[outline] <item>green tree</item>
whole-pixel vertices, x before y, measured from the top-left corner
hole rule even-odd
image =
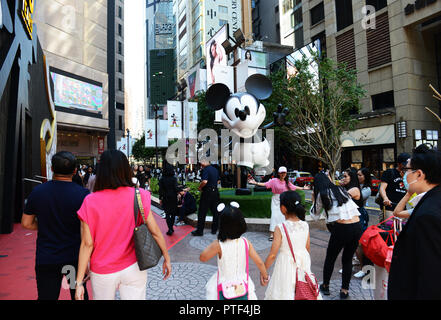
[[[153,148],[149,148],[145,147],[145,133],[140,139],[136,141],[132,148],[132,154],[136,161],[145,163],[156,156],[156,150],[153,146]],[[158,148],[158,156],[164,158],[166,148]]]
[[[290,128],[285,127],[276,129],[276,134],[278,133],[286,138],[280,140],[290,141],[284,146],[293,150],[297,155],[310,157],[322,162],[331,171],[332,177],[340,160],[342,151],[341,136],[344,131],[353,129],[357,121],[354,115],[359,113],[360,105],[360,99],[365,95],[365,91],[357,82],[356,70],[349,69],[343,64],[339,64],[328,58],[320,58],[315,54],[310,57],[304,57],[294,63],[298,72],[296,76],[288,77],[285,71],[276,72],[271,77],[274,89],[273,94],[266,104],[268,108],[268,120],[272,121],[272,114],[280,103],[291,111],[286,119],[292,123]]]

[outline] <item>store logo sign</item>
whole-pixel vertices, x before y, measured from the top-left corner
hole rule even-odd
[[[34,11],[35,1],[36,0],[22,0],[20,5],[19,14],[23,22],[28,35],[30,39],[32,39],[33,29],[33,21],[32,16]]]

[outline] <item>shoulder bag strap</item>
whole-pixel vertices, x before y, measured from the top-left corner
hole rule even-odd
[[[291,252],[293,256],[294,262],[296,263],[295,255],[294,254],[291,241],[286,227],[284,223],[282,223],[287,239]]]
[[[137,188],[135,188],[135,198],[134,202],[135,214],[135,223],[136,225],[138,216],[138,215],[140,211],[143,219],[143,221],[146,225],[146,220],[144,210],[142,203],[142,201],[139,189]]]
[[[244,237],[243,239],[245,243],[246,257],[246,263],[247,279],[247,284],[248,286],[249,278],[249,252],[248,243],[246,239]]]

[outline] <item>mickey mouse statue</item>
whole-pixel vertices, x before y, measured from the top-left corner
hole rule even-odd
[[[257,132],[266,117],[266,110],[259,100],[266,100],[271,96],[273,89],[271,82],[266,76],[259,74],[254,74],[248,78],[245,84],[246,92],[232,94],[227,86],[221,83],[214,84],[207,90],[206,97],[207,105],[211,108],[217,111],[223,109],[222,117],[222,121],[225,127],[241,138],[242,142],[236,144],[233,148],[233,158],[237,158],[241,155],[237,164],[243,166],[251,168],[259,167],[261,168],[266,167],[271,163],[268,159],[271,151],[270,145],[266,138],[263,142],[257,143],[251,143],[245,142],[242,140],[252,138]]]

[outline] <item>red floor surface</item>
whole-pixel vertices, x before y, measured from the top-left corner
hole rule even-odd
[[[35,277],[35,248],[37,235],[37,231],[30,231],[23,228],[17,223],[14,227],[14,232],[8,235],[0,235],[0,300],[33,300],[37,299],[37,293]],[[171,236],[164,235],[168,230],[165,219],[163,219],[156,214],[154,214],[157,222],[164,236],[168,250],[187,236],[194,228],[190,226],[174,227],[175,233]],[[70,300],[70,295],[69,290],[62,288],[60,292],[60,300]],[[90,298],[92,291],[90,287],[90,281],[87,285]],[[66,287],[68,282],[65,282]]]

